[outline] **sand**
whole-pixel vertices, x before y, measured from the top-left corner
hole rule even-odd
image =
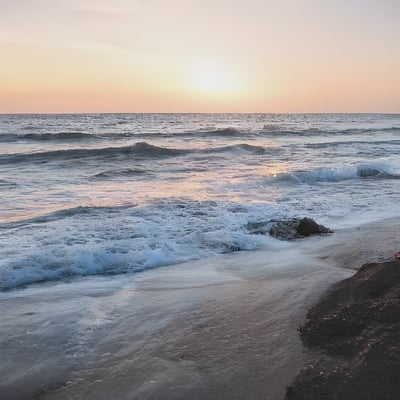
[[[268,252],[238,253],[151,271],[131,276],[100,277],[37,285],[0,294],[0,399],[6,399],[229,399],[283,399],[288,385],[292,383],[308,359],[297,331],[307,311],[332,284],[355,273],[349,266],[360,265],[375,257],[393,253],[395,232],[400,222],[395,220],[390,226],[385,222],[336,233],[332,236],[311,238],[283,245],[282,249]]]

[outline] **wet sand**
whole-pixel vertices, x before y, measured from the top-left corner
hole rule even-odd
[[[284,245],[282,249],[271,252],[239,253],[147,272],[133,276],[87,278],[73,281],[36,285],[0,294],[0,351],[2,358],[0,365],[0,399],[6,399],[248,399],[281,399],[305,363],[307,357],[297,331],[307,311],[333,283],[352,275],[355,271],[341,267],[352,265],[353,258],[357,258],[357,265],[367,262],[379,251],[382,256],[393,252],[394,231],[400,223],[395,221],[392,233],[384,223],[360,227],[356,230],[339,232],[329,237],[311,238]]]

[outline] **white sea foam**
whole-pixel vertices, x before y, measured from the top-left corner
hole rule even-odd
[[[279,215],[279,207],[257,204],[239,208],[234,204],[220,204],[212,202],[199,203],[177,204],[164,203],[141,208],[113,208],[74,209],[27,221],[11,224],[1,239],[0,288],[8,288],[28,283],[49,280],[54,280],[69,276],[137,272],[156,267],[175,264],[190,260],[209,257],[215,254],[282,246],[279,242],[267,236],[253,235],[245,227],[250,218],[256,220]]]

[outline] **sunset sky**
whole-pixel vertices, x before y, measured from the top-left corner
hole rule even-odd
[[[0,113],[93,112],[400,112],[400,0],[4,0],[0,1]]]

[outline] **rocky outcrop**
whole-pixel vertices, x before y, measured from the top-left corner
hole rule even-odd
[[[300,336],[306,347],[313,350],[313,360],[297,378],[294,384],[287,389],[286,400],[308,400],[313,399],[336,400],[374,400],[378,399],[393,400],[398,399],[400,394],[400,343],[399,339],[400,325],[400,262],[396,258],[394,261],[364,265],[354,276],[335,285],[331,291],[308,313],[305,324],[300,328]]]
[[[247,224],[246,228],[253,234],[269,234],[274,237],[281,240],[292,240],[307,237],[312,235],[329,234],[333,233],[332,230],[319,224],[312,219],[307,217],[303,218],[294,218],[282,220],[272,220],[263,222],[251,223]]]

